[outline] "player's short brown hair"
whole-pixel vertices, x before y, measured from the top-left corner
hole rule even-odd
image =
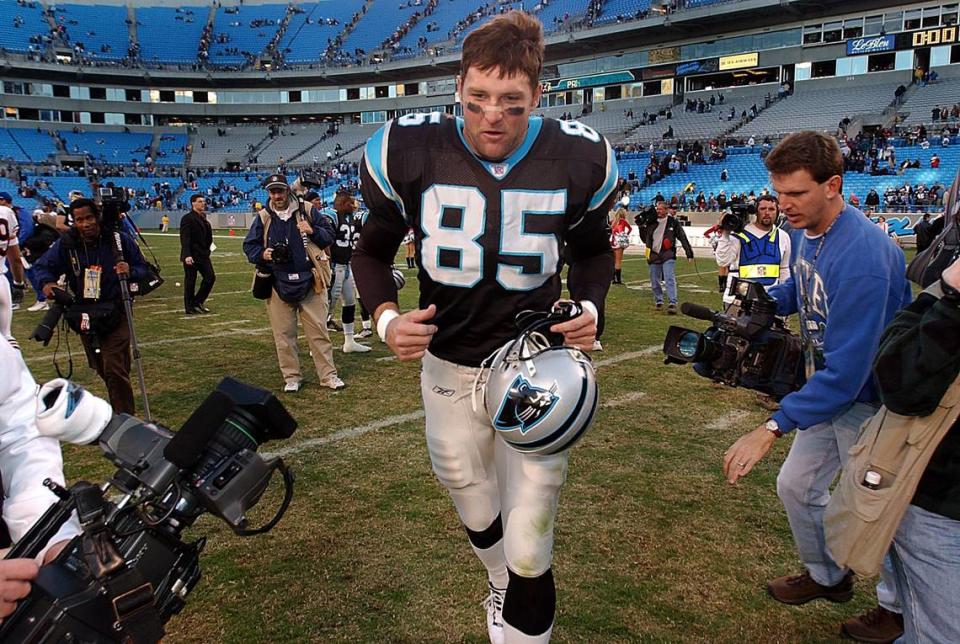
[[[341,210],[346,209],[348,205],[352,204],[354,197],[350,193],[341,191],[336,193],[334,201],[334,209],[338,211]]]
[[[463,44],[461,60],[461,77],[465,77],[469,68],[474,67],[481,71],[487,71],[497,68],[501,78],[525,74],[529,79],[532,89],[536,88],[541,74],[544,55],[544,43],[542,25],[537,19],[522,11],[512,10],[504,14],[500,15],[467,36]]]
[[[815,181],[822,183],[834,176],[843,176],[843,159],[839,146],[833,138],[817,132],[809,131],[802,131],[787,136],[772,150],[765,160],[765,164],[769,172],[774,175],[786,175],[801,170],[807,170]]]

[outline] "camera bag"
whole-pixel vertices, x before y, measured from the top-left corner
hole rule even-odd
[[[824,525],[828,550],[836,563],[861,575],[870,576],[878,572],[927,466],[940,442],[960,417],[960,375],[947,390],[932,414],[921,417],[896,414],[884,407],[862,426],[857,443],[850,448],[847,462],[825,512]],[[879,473],[882,481],[876,490],[865,485],[865,476],[868,471]],[[942,293],[937,282],[925,291],[939,297]]]
[[[251,290],[254,298],[262,300],[266,300],[271,296],[275,279],[273,272],[268,267],[258,264],[255,270]],[[261,210],[259,214],[264,230],[263,235],[264,248],[267,248],[267,236],[271,221],[269,214],[265,210]]]

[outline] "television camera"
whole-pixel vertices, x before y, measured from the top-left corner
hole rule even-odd
[[[640,228],[648,227],[657,224],[657,211],[655,205],[651,205],[638,212],[634,218],[635,224]]]
[[[15,612],[0,624],[0,641],[37,643],[76,642],[92,643],[111,642],[157,643],[164,634],[163,625],[184,607],[186,598],[201,578],[199,560],[206,538],[186,543],[181,533],[206,511],[225,521],[238,536],[251,536],[269,531],[280,521],[293,496],[293,476],[280,457],[265,457],[257,453],[258,446],[269,440],[292,436],[297,423],[271,393],[227,377],[200,405],[177,433],[126,414],[112,415],[109,404],[62,378],[45,384],[39,394],[38,430],[43,434],[77,444],[96,444],[118,469],[102,487],[81,481],[66,489],[49,480],[43,482],[59,498],[5,558],[35,557],[76,510],[83,533],[73,538],[52,563],[42,567],[28,597],[18,602]],[[256,529],[248,524],[246,512],[257,505],[276,471],[282,474],[285,495],[274,517]],[[119,494],[110,500],[106,494],[111,488]]]
[[[756,209],[755,205],[748,203],[736,203],[728,205],[728,211],[721,216],[720,227],[723,230],[734,234],[741,233],[750,221],[751,217],[756,214]]]
[[[730,289],[735,298],[722,313],[697,304],[683,303],[680,310],[688,316],[711,322],[711,326],[702,333],[677,326],[669,327],[664,343],[665,364],[694,363],[694,371],[707,378],[732,386],[740,386],[768,394],[778,400],[798,388],[805,382],[803,345],[799,337],[789,331],[782,320],[776,316],[776,302],[768,295],[761,284],[734,278]]]

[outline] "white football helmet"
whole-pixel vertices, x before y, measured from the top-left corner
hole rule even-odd
[[[592,421],[598,404],[599,394],[596,376],[591,360],[577,348],[558,344],[556,337],[552,342],[547,327],[570,318],[556,312],[548,315],[538,315],[536,321],[527,325],[517,338],[505,344],[485,361],[478,376],[474,393],[481,391],[483,404],[494,428],[510,447],[524,453],[546,455],[557,453],[567,449],[583,435]]]

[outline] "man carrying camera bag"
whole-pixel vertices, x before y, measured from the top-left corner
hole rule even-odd
[[[768,583],[768,595],[783,604],[800,605],[821,597],[837,603],[853,598],[853,574],[837,565],[825,547],[823,515],[830,496],[829,487],[846,461],[849,448],[855,443],[860,425],[875,413],[880,403],[870,375],[870,358],[876,351],[882,331],[900,308],[911,302],[911,291],[904,275],[904,253],[856,208],[845,204],[843,196],[843,159],[835,139],[813,132],[801,132],[786,137],[764,160],[790,226],[804,231],[794,255],[791,278],[767,292],[776,299],[778,315],[799,314],[806,366],[806,384],[780,401],[781,407],[768,421],[743,436],[724,453],[723,472],[731,485],[748,474],[783,434],[799,428],[777,479],[777,492],[785,508],[804,571],[800,575],[780,577]],[[877,588],[881,607],[843,624],[844,633],[855,640],[880,642],[894,640],[901,632],[894,584],[888,573]]]
[[[120,277],[135,281],[145,278],[149,269],[134,239],[127,232],[121,232],[123,261],[117,261],[114,245],[113,228],[120,222],[104,222],[99,205],[90,199],[82,198],[71,202],[69,209],[74,223],[70,231],[57,240],[35,265],[37,278],[46,297],[64,305],[63,313],[69,326],[80,335],[90,366],[95,369],[106,385],[111,405],[115,413],[135,414],[134,398],[130,378],[131,360],[129,327],[123,307]],[[69,294],[57,287],[58,276],[66,274]],[[53,308],[47,315],[56,314]]]
[[[302,381],[297,345],[297,321],[300,317],[314,361],[321,386],[336,390],[345,386],[337,374],[326,324],[328,310],[327,289],[329,285],[329,268],[325,277],[327,283],[318,283],[314,271],[315,266],[308,253],[308,245],[321,249],[328,247],[336,239],[332,222],[291,193],[285,176],[277,174],[266,179],[265,186],[269,193],[268,203],[254,220],[242,246],[249,262],[258,266],[258,272],[270,272],[274,276],[272,289],[266,300],[268,316],[273,333],[281,372],[285,382],[284,391],[290,393],[299,391]]]

